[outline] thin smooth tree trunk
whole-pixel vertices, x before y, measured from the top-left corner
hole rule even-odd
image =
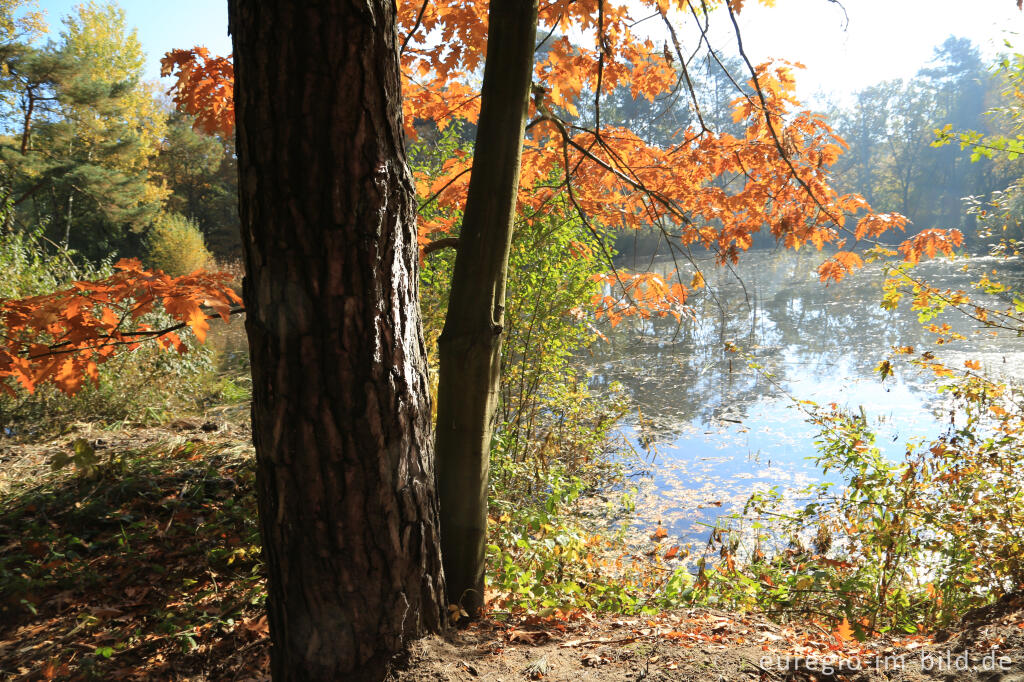
[[[23,119],[23,129],[21,137],[20,152],[22,155],[26,155],[29,149],[32,127],[32,118],[34,111],[36,100],[32,86],[27,88],[26,94],[27,102]]]
[[[234,45],[240,212],[246,271],[244,286],[253,380],[253,433],[257,462],[258,509],[267,569],[272,672],[275,680],[380,680],[386,675],[389,658],[413,637],[443,629],[445,608],[425,357],[418,311],[414,187],[405,161],[394,0],[229,0],[229,16]]]
[[[439,342],[439,374],[436,447],[440,497],[443,555],[449,602],[459,603],[474,616],[483,602],[489,456],[493,416],[497,399],[504,314],[506,273],[516,202],[536,35],[537,0],[492,0],[489,8],[488,51],[484,73],[473,168],[455,263],[446,321]]]

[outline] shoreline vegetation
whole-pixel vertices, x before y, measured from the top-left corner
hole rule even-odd
[[[636,526],[634,475],[647,466],[617,432],[624,416],[633,410],[625,387],[606,380],[594,386],[575,358],[606,335],[582,311],[588,299],[607,295],[594,274],[600,266],[584,225],[554,205],[550,217],[517,229],[513,237],[497,428],[492,448],[488,524],[486,618],[468,627],[455,607],[449,639],[416,645],[399,679],[419,679],[431,669],[451,669],[451,647],[515,651],[551,647],[546,664],[634,674],[638,669],[699,670],[724,666],[770,679],[779,674],[753,658],[759,651],[799,666],[868,660],[883,652],[941,654],[957,636],[1015,658],[1024,617],[1015,610],[1024,575],[1024,506],[1017,483],[1024,455],[1024,403],[1018,389],[988,380],[977,363],[946,369],[931,351],[897,347],[876,369],[882,381],[898,367],[932,372],[954,419],[932,442],[908,444],[904,459],[882,456],[864,415],[796,401],[819,430],[817,465],[840,483],[816,483],[794,494],[777,489],[752,494],[743,511],[721,517],[702,546],[686,546],[660,525]],[[185,668],[217,680],[265,674],[267,631],[248,419],[249,369],[243,323],[214,324],[204,345],[184,335],[185,354],[168,354],[148,345],[114,359],[73,398],[45,385],[34,393],[0,397],[4,434],[0,441],[0,671],[9,676],[109,678],[152,675],[175,678]],[[103,267],[75,266],[75,258],[47,259],[43,242],[16,234],[0,238],[12,278],[23,295],[49,290],[71,280],[104,275]],[[422,265],[421,309],[428,352],[433,360],[444,317],[453,254],[441,250]],[[904,288],[914,295],[910,310],[927,323],[944,306],[891,274],[880,295],[895,309]],[[1001,613],[995,637],[957,628],[965,615],[987,608]],[[771,376],[738,346],[727,343],[729,363]],[[509,664],[501,654],[471,664],[479,669]],[[695,645],[709,663],[670,647]],[[936,326],[936,339],[952,338],[956,332]],[[929,675],[923,659],[910,667]]]
[[[269,642],[262,602],[265,597],[254,505],[252,454],[245,410],[217,409],[157,425],[72,423],[64,434],[36,443],[0,442],[4,474],[0,489],[0,671],[9,679],[260,679],[266,675]],[[707,679],[709,673],[725,679],[863,679],[978,679],[1024,672],[1024,596],[1015,592],[952,617],[942,625],[859,633],[838,603],[821,601],[830,588],[834,598],[849,601],[857,592],[818,580],[816,613],[798,604],[787,617],[742,598],[753,563],[726,571],[728,557],[704,568],[709,582],[702,592],[695,580],[677,581],[656,528],[639,545],[591,532],[596,518],[607,517],[611,490],[591,496],[582,478],[551,474],[531,505],[513,504],[493,497],[488,612],[480,622],[452,626],[447,636],[419,641],[393,665],[392,680],[427,680],[443,673],[456,680],[491,675],[531,679],[573,680],[587,673],[599,679]],[[828,566],[810,550],[805,555],[781,554],[792,562],[807,562],[801,574],[808,577]],[[770,577],[795,567],[762,563],[761,582],[785,584]],[[615,481],[613,466],[590,480]]]

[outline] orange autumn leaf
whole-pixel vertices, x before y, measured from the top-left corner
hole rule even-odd
[[[837,640],[842,643],[846,643],[854,640],[854,632],[847,618],[844,616],[842,621],[832,633]]]
[[[120,322],[119,318],[110,308],[104,307],[101,314],[101,322],[108,327],[113,328],[117,326]]]
[[[77,371],[73,357],[65,357],[59,364],[56,373],[54,374],[53,381],[62,392],[71,395],[75,394],[81,386],[84,380],[83,372]]]
[[[209,328],[206,318],[200,307],[199,302],[193,299],[182,297],[165,297],[163,301],[164,309],[175,318],[184,321],[191,328],[200,342],[205,342],[206,333]]]
[[[905,261],[912,264],[919,262],[923,256],[930,258],[934,257],[938,252],[948,256],[953,256],[955,247],[960,246],[963,242],[963,234],[957,229],[947,230],[933,228],[924,230],[899,245],[898,249],[903,255]]]
[[[905,231],[908,219],[900,214],[888,213],[882,214],[869,214],[859,220],[855,229],[854,236],[857,240],[865,237],[872,238],[876,238],[887,232],[895,230]]]
[[[40,384],[50,382],[67,394],[77,393],[87,380],[95,384],[99,381],[99,365],[121,352],[136,349],[143,340],[154,338],[160,348],[182,352],[187,349],[174,329],[188,326],[202,340],[208,327],[207,315],[202,306],[207,306],[226,319],[241,301],[230,287],[231,276],[225,273],[198,272],[179,277],[172,277],[161,272],[145,270],[137,259],[124,259],[115,264],[115,274],[101,280],[75,282],[68,288],[49,294],[22,299],[0,300],[0,324],[5,330],[5,344],[0,347],[0,390],[12,395],[14,383],[30,393]],[[141,320],[158,301],[178,325],[162,330],[154,330]]]
[[[840,251],[819,266],[818,270],[820,281],[828,283],[841,281],[845,275],[863,266],[863,261],[859,255],[855,253],[846,251]]]
[[[161,76],[176,76],[176,85],[168,91],[177,107],[194,115],[196,128],[210,134],[232,135],[234,127],[233,63],[231,57],[211,56],[207,48],[198,46],[190,50],[177,49],[167,53],[161,60]]]

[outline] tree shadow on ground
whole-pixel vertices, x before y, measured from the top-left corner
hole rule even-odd
[[[262,603],[265,597],[257,524],[251,448],[236,439],[197,434],[193,439],[170,435],[168,441],[138,449],[109,445],[101,439],[86,442],[96,455],[90,467],[69,466],[30,482],[0,499],[0,677],[7,679],[122,679],[183,678],[199,674],[205,679],[251,677],[265,670],[269,643]]]

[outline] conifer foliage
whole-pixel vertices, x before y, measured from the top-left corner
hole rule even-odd
[[[123,11],[112,4],[86,3],[77,7],[74,13],[65,19],[60,41],[39,47],[27,42],[12,43],[2,53],[14,110],[5,112],[16,132],[0,144],[0,157],[10,170],[16,221],[23,226],[45,220],[48,238],[98,259],[144,230],[159,212],[167,192],[150,176],[149,159],[154,156],[164,132],[165,119],[150,87],[141,82],[144,55],[134,30],[127,29]]]

